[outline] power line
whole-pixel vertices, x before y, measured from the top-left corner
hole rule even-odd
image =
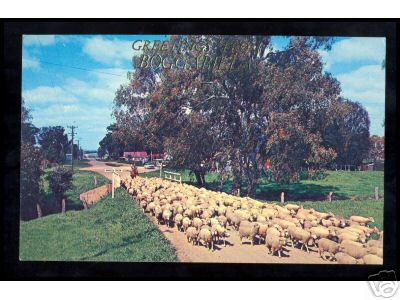
[[[34,62],[40,61],[38,62],[42,63],[57,66],[61,67],[74,69],[97,73],[109,75],[121,77],[126,77],[126,75],[123,75],[106,72],[92,69],[89,69],[81,67],[65,65],[57,63],[51,62],[46,61],[38,59],[32,60],[34,59],[27,59],[26,57],[25,61],[26,60]]]

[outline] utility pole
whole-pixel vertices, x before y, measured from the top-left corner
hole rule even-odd
[[[74,146],[74,135],[77,133],[73,131],[78,127],[74,125],[70,126],[69,126],[67,127],[71,129],[71,164],[72,174],[73,172],[73,162],[74,158],[73,154]]]

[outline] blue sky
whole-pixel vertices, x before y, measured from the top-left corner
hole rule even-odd
[[[74,124],[78,126],[77,135],[84,149],[96,150],[99,142],[106,133],[106,127],[113,121],[111,114],[115,92],[120,85],[127,82],[126,72],[132,71],[131,59],[135,52],[132,48],[132,41],[139,39],[163,40],[167,36],[99,35],[24,35],[23,42],[22,94],[28,107],[32,109],[33,123],[38,127],[60,125],[65,127]],[[362,103],[369,113],[371,121],[370,134],[383,135],[384,131],[382,125],[384,118],[385,90],[385,71],[380,67],[385,56],[385,38],[362,38],[354,37],[352,38],[338,38],[330,51],[319,51],[325,64],[325,71],[332,73],[341,83],[343,97]],[[274,48],[283,49],[289,40],[284,37],[273,37]]]

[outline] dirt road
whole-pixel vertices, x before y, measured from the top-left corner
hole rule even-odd
[[[223,245],[216,245],[216,249],[212,252],[203,246],[199,246],[188,243],[184,233],[178,231],[176,227],[170,228],[164,225],[158,225],[153,217],[149,215],[147,216],[158,226],[160,230],[176,249],[179,260],[183,262],[215,262],[238,263],[295,263],[299,264],[303,263],[324,264],[334,263],[333,262],[325,261],[321,259],[315,249],[310,250],[309,255],[306,251],[286,246],[282,257],[268,255],[265,244],[251,246],[250,241],[245,241],[241,244],[237,233],[234,229],[228,230],[231,236],[227,238],[227,244],[225,248]],[[98,172],[111,179],[111,173],[104,172],[104,168],[111,168],[103,162],[91,160],[92,167],[82,168],[82,170],[89,170]],[[142,167],[138,168],[139,173],[147,172],[152,170],[147,170]],[[130,169],[130,165],[125,165],[119,168]],[[122,176],[129,176],[129,172],[124,172]]]
[[[92,166],[88,167],[80,168],[80,170],[93,171],[97,172],[101,174],[111,180],[112,178],[112,173],[110,172],[105,172],[105,169],[110,169],[114,167],[105,164],[107,163],[103,161],[98,161],[94,159],[90,159],[89,162]],[[122,177],[131,175],[130,174],[131,166],[130,164],[118,163],[119,166],[114,168],[125,170],[123,171],[127,171],[125,172],[120,173]],[[140,166],[136,168],[138,168],[138,172],[141,173],[151,172],[155,170],[153,169],[154,170],[145,169],[144,167]]]

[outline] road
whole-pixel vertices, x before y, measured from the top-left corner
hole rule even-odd
[[[106,164],[107,162],[102,161],[98,161],[94,159],[89,159],[89,163],[93,166],[81,168],[81,170],[94,171],[99,173],[111,180],[112,180],[112,173],[110,172],[105,172],[105,169],[110,169],[114,167]],[[121,172],[121,177],[128,176],[130,175],[131,165],[126,163],[118,163],[117,169],[122,169],[127,172]],[[154,171],[154,169],[152,170],[146,169],[143,167],[139,166],[138,169],[139,174],[142,173],[150,172]]]

